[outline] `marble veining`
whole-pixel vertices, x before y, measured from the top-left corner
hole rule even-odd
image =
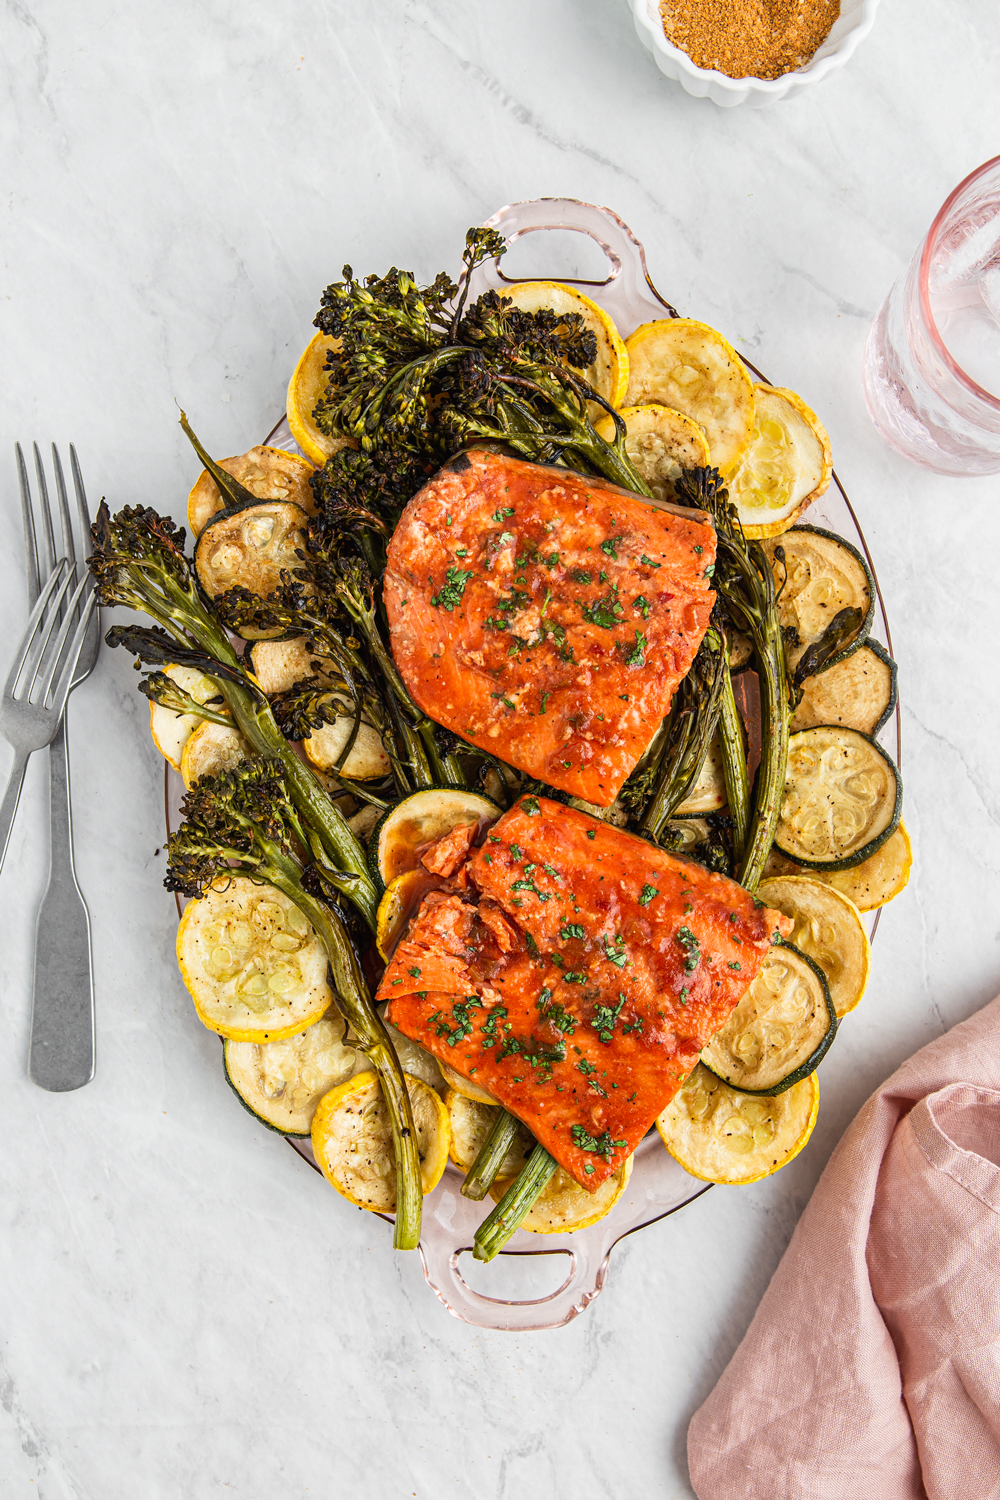
[[[404,264],[423,277],[455,264],[464,229],[512,199],[563,194],[612,205],[645,242],[655,282],[681,310],[715,323],[778,383],[798,388],[829,425],[837,465],[875,556],[900,665],[906,817],[918,854],[911,886],[880,923],[869,993],[823,1065],[820,1121],[809,1149],[778,1177],[746,1190],[719,1190],[615,1250],[607,1289],[577,1322],[553,1334],[480,1333],[451,1320],[424,1284],[417,1259],[394,1257],[384,1223],[347,1207],[275,1136],[253,1126],[222,1081],[218,1043],[196,1023],[173,963],[173,901],[162,889],[162,774],[127,658],[108,652],[70,707],[78,872],[93,914],[99,1050],[96,1082],[76,1095],[48,1096],[29,1085],[25,1073],[32,928],[46,873],[44,757],[35,757],[0,887],[0,1108],[5,1146],[0,1213],[0,1500],[158,1500],[299,1495],[539,1497],[647,1495],[690,1500],[683,1450],[686,1422],[737,1344],[829,1152],[866,1095],[904,1056],[993,997],[1000,979],[1000,714],[993,663],[999,631],[1000,483],[923,475],[883,448],[864,415],[858,368],[868,322],[951,186],[996,149],[994,104],[1000,16],[989,6],[881,5],[874,31],[847,68],[801,98],[761,113],[717,110],[662,79],[619,0],[511,0],[502,9],[443,0],[301,0],[281,8],[250,0],[130,8],[114,1],[11,0],[0,16],[3,265],[0,269],[0,656],[5,662],[24,613],[21,540],[11,451],[14,438],[77,442],[93,498],[150,503],[180,516],[196,467],[175,420],[179,401],[216,454],[239,452],[270,430],[323,287],[348,260],[360,272]]]

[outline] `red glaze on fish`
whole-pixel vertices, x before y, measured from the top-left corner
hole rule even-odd
[[[477,449],[454,460],[410,500],[389,543],[384,595],[394,657],[413,700],[436,722],[541,781],[601,806],[610,805],[662,722],[679,680],[686,674],[708,626],[714,595],[709,585],[716,547],[715,531],[702,511],[664,510],[598,479]]]
[[[698,1061],[699,1052],[730,1015],[759,970],[776,934],[790,931],[790,919],[761,905],[735,882],[547,798],[525,797],[496,823],[466,863],[469,890],[429,894],[389,964],[378,991],[393,1025],[491,1094],[526,1125],[564,1169],[586,1188],[596,1188],[630,1154]]]

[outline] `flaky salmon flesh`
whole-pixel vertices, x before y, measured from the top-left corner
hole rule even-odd
[[[585,1188],[597,1187],[629,1156],[693,1068],[704,1046],[729,1017],[757,974],[773,941],[793,925],[783,914],[766,908],[735,882],[582,813],[545,798],[527,796],[496,822],[458,870],[452,888],[431,891],[394,954],[377,991],[394,1026],[484,1089],[523,1123],[566,1171]]]
[[[707,629],[714,599],[710,584],[716,549],[715,530],[701,511],[664,510],[601,480],[476,449],[455,459],[419,491],[406,507],[389,544],[384,593],[394,659],[415,702],[437,723],[531,776],[598,806],[610,805],[656,733]]]

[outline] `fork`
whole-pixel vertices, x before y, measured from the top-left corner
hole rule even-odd
[[[89,913],[75,877],[73,853],[67,725],[65,712],[49,745],[50,866],[48,883],[36,919],[29,1074],[39,1086],[60,1091],[82,1086],[94,1076],[94,1005]],[[27,471],[20,445],[15,445],[24,527],[29,606],[35,603],[45,571],[54,565],[56,556],[53,511],[38,443],[33,445],[41,527],[36,528]],[[55,492],[61,525],[63,551],[72,564],[78,560],[62,461],[54,443],[51,450]],[[69,688],[70,692],[92,672],[100,647],[99,610],[94,610]],[[69,451],[77,520],[85,555],[89,538],[90,517],[76,448],[71,443]]]

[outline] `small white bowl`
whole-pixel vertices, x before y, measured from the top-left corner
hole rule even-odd
[[[718,71],[698,68],[686,53],[669,42],[664,31],[658,0],[624,0],[632,12],[638,37],[652,53],[659,68],[666,76],[679,82],[688,93],[696,97],[707,97],[718,106],[729,107],[744,103],[759,107],[798,94],[847,62],[873,25],[878,0],[841,0],[841,12],[826,40],[807,64],[774,80],[747,78],[734,79]]]

